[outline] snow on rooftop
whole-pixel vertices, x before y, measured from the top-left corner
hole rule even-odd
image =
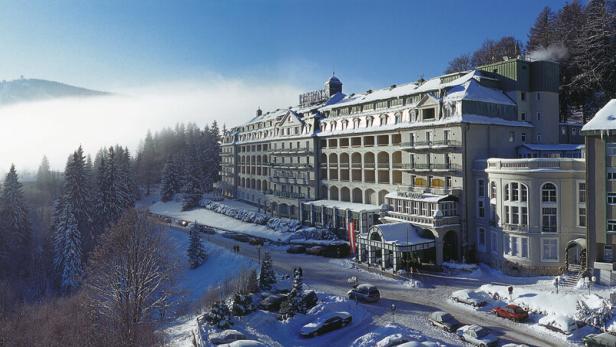
[[[370,229],[378,229],[382,234],[385,242],[394,243],[402,246],[409,245],[417,245],[427,243],[433,243],[434,239],[425,238],[419,235],[417,228],[410,223],[406,222],[401,222],[399,223],[388,223],[375,225]]]
[[[447,195],[438,195],[427,193],[422,193],[420,194],[414,194],[417,196],[413,196],[412,199],[417,201],[430,202],[435,203],[451,196]],[[389,198],[396,198],[409,199],[412,197],[403,192],[390,192],[384,197]]]
[[[304,205],[322,206],[329,208],[348,209],[355,212],[368,211],[380,211],[379,206],[374,205],[339,201],[335,200],[317,200],[315,201],[304,202]]]
[[[542,151],[572,151],[584,149],[585,145],[581,144],[523,144],[522,146],[527,148],[531,150]]]
[[[587,124],[582,127],[583,132],[587,131],[591,131],[612,130],[616,129],[616,99],[612,99],[602,108],[598,111],[595,115]]]
[[[515,106],[516,105],[505,93],[500,90],[487,87],[482,85],[473,78],[462,84],[451,87],[444,99],[444,101],[450,101],[467,100],[502,104]]]

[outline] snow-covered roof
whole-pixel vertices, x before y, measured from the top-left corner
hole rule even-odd
[[[441,125],[447,125],[461,123],[472,124],[495,125],[514,127],[522,127],[531,128],[535,127],[531,123],[524,121],[519,121],[509,120],[497,117],[471,114],[460,115],[452,116],[429,122],[425,121],[410,122],[403,122],[395,124],[389,124],[381,126],[377,126],[360,128],[349,128],[333,131],[319,132],[316,136],[326,136],[350,134],[378,132],[391,130],[424,127],[431,127]]]
[[[524,144],[520,146],[530,149],[534,151],[573,151],[580,150],[584,148],[584,144]]]
[[[275,119],[286,114],[291,111],[299,115],[306,112],[330,105],[335,104],[344,99],[347,96],[344,94],[339,92],[331,96],[329,99],[322,103],[303,107],[299,105],[267,112],[253,118],[245,124],[250,124],[270,120]]]
[[[377,231],[382,235],[384,241],[388,243],[393,243],[401,246],[420,245],[418,244],[435,243],[434,239],[421,237],[418,229],[410,223],[406,222],[401,222],[399,223],[389,223],[373,225],[370,229],[370,233]]]
[[[601,108],[589,122],[582,127],[582,132],[588,132],[606,130],[612,130],[616,129],[616,99],[612,99],[602,108]]]
[[[388,198],[392,198],[411,199],[417,201],[429,202],[436,203],[442,200],[447,198],[451,199],[453,197],[450,195],[439,195],[427,193],[417,193],[399,192],[395,191],[389,193],[384,197]]]
[[[375,205],[358,203],[346,202],[334,200],[317,200],[313,201],[309,201],[302,204],[306,205],[321,206],[329,208],[335,208],[345,210],[343,209],[348,209],[354,212],[368,212],[373,211],[377,212],[380,211],[380,207]]]
[[[444,98],[444,101],[453,101],[466,100],[486,102],[516,106],[515,102],[502,91],[497,89],[490,88],[482,85],[475,79],[469,79],[468,81],[462,84],[451,87]]]

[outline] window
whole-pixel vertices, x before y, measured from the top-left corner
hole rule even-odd
[[[608,157],[609,156],[616,156],[616,143],[608,143],[606,149]]]
[[[527,207],[521,207],[521,217],[520,224],[523,225],[528,225],[528,211]]]
[[[536,100],[541,100],[541,95],[538,91],[536,95]]]
[[[518,239],[518,237],[512,236],[510,238],[510,255],[515,256],[519,256]]]
[[[433,108],[430,108],[422,110],[423,120],[431,120],[435,119],[435,109]]]
[[[557,232],[557,209],[552,207],[543,207],[542,210],[542,231],[545,232]]]
[[[526,97],[526,93],[525,92],[521,92],[521,100],[524,101],[525,101]]]
[[[526,141],[526,133],[521,133],[521,140],[524,144]]]
[[[541,112],[537,112],[537,121],[540,121],[541,119]]]
[[[584,207],[579,207],[578,210],[578,226],[586,227],[586,208]]]
[[[509,235],[505,234],[504,236],[503,234],[503,252],[506,254],[510,254],[510,239]]]
[[[504,198],[505,201],[508,201],[509,199],[510,192],[509,191],[509,185],[507,185],[509,184],[505,185],[504,190],[505,197]]]
[[[608,220],[607,223],[607,232],[616,232],[616,220]]]
[[[519,198],[518,183],[511,183],[511,201],[518,201]]]
[[[509,133],[508,141],[510,142],[514,142],[515,140],[515,132],[511,131]]]
[[[522,121],[526,121],[526,114],[527,113],[523,112],[521,114],[521,119]]]
[[[479,179],[481,180],[478,180],[478,197],[485,197],[485,183],[483,179]]]
[[[520,201],[525,202],[526,202],[528,198],[527,187],[525,185],[521,184],[520,186],[521,190],[521,197]]]
[[[578,182],[578,203],[585,203],[586,201],[586,186],[585,182]]]
[[[505,213],[504,214],[505,224],[509,224],[510,222],[510,215],[509,210],[510,212],[510,207],[508,206],[504,206]]]
[[[479,228],[478,233],[478,240],[479,246],[483,249],[485,249],[486,241],[486,233],[484,228]]]
[[[558,256],[558,239],[542,239],[542,261],[558,261],[559,257]]]
[[[612,170],[608,171],[607,175],[607,179],[610,180],[616,180],[616,171],[610,171]]]
[[[554,184],[550,183],[547,183],[542,186],[542,202],[555,202],[557,201],[556,192],[556,188]]]
[[[526,238],[521,238],[521,257],[526,258],[528,258],[528,239]]]
[[[497,243],[497,233],[494,231],[492,231],[490,235],[491,243],[491,250],[493,253],[497,253],[498,252]]]
[[[615,205],[616,203],[616,193],[611,192],[607,194],[607,198],[608,204],[613,205]]]
[[[478,217],[480,218],[484,218],[485,216],[485,204],[483,200],[479,200],[478,203]]]
[[[540,133],[538,133],[537,136],[537,142],[540,143],[542,138]]]

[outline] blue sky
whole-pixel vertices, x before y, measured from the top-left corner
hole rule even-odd
[[[256,81],[277,81],[308,89],[316,89],[335,70],[345,84],[345,91],[357,91],[414,80],[422,74],[427,77],[441,73],[451,57],[473,50],[485,39],[509,35],[525,41],[528,29],[543,6],[559,8],[565,1],[551,0],[500,1],[496,0],[459,1],[449,0],[419,1],[267,1],[263,0],[243,1],[234,0],[220,1],[7,1],[0,2],[0,79],[12,79],[21,75],[57,80],[93,88],[111,90],[173,80],[207,80],[213,75]]]

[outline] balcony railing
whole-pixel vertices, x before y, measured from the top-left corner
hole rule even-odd
[[[459,224],[459,216],[451,216],[436,218],[428,216],[415,215],[392,211],[388,211],[388,215],[395,218],[410,221],[410,222],[429,226],[436,227]]]
[[[401,168],[404,170],[413,171],[431,171],[429,170],[438,171],[457,171],[461,170],[461,165],[457,164],[449,163],[415,163],[413,164],[401,164]]]
[[[503,230],[517,232],[529,232],[529,226],[527,225],[509,224],[505,223],[501,225],[501,226]]]
[[[308,154],[312,154],[314,153],[312,149],[303,147],[305,148],[298,148],[278,149],[273,149],[269,151],[271,154],[276,155],[287,155]]]
[[[272,195],[285,198],[298,199],[304,199],[305,195],[303,194],[291,192],[275,191],[269,190],[265,193]]]
[[[408,142],[404,142],[400,143],[400,147],[404,149],[424,149],[431,148],[454,147],[458,147],[462,146],[461,141],[448,139],[441,140],[421,141]]]
[[[309,170],[313,168],[313,166],[309,164],[301,163],[269,163],[269,166],[274,167],[286,168],[293,169],[300,169]]]

